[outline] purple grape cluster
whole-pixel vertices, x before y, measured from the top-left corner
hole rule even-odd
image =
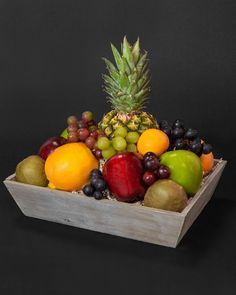
[[[160,129],[164,132],[166,133],[169,138],[170,142],[169,150],[189,150],[193,152],[197,155],[200,156],[203,154],[208,154],[212,152],[212,148],[211,144],[205,142],[203,143],[199,135],[198,130],[191,128],[186,128],[182,120],[176,119],[172,125],[169,124],[166,120],[162,120],[160,123]]]
[[[143,158],[143,163],[144,169],[145,171],[143,175],[143,179],[144,183],[148,186],[152,185],[156,180],[161,179],[165,179],[169,178],[170,174],[169,168],[165,166],[160,164],[159,160],[155,153],[149,152],[145,154]]]
[[[104,136],[104,133],[99,130],[98,129],[97,124],[93,118],[93,113],[89,111],[84,111],[86,112],[83,112],[80,120],[77,119],[77,117],[73,115],[68,117],[67,120],[68,127],[67,128],[68,136],[67,141],[68,143],[77,142],[84,142],[86,145],[93,153],[98,160],[102,159],[102,152],[101,150],[97,148],[96,144],[99,137]]]
[[[91,171],[90,178],[90,183],[85,185],[83,188],[83,193],[87,196],[92,197],[92,196],[97,200],[99,200],[106,196],[106,190],[107,186],[102,174],[102,173],[99,169],[95,169]]]

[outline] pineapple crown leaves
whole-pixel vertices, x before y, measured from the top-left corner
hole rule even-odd
[[[109,74],[103,74],[104,84],[104,90],[108,95],[108,99],[115,110],[123,112],[128,112],[139,111],[144,108],[144,106],[148,98],[150,91],[149,82],[150,84],[150,75],[148,67],[147,53],[146,51],[142,53],[140,49],[140,41],[138,37],[137,41],[131,46],[125,36],[121,45],[121,54],[112,43],[111,47],[115,62],[115,64],[103,57]]]

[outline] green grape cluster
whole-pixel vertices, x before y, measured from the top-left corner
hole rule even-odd
[[[138,141],[139,137],[139,133],[134,131],[128,132],[128,131],[126,127],[119,127],[115,130],[113,138],[110,141],[108,138],[104,136],[99,138],[97,142],[97,147],[102,151],[102,155],[105,160],[107,160],[111,157],[117,153],[125,151],[133,152],[137,152],[137,148],[136,145]]]

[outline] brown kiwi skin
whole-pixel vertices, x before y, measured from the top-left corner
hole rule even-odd
[[[188,201],[188,197],[183,187],[173,181],[169,179],[164,179],[166,180],[159,180],[157,181],[149,187],[144,197],[144,206],[146,206],[170,211],[181,212],[186,206]]]

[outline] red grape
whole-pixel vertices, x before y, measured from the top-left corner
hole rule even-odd
[[[85,141],[85,143],[87,146],[88,147],[91,149],[94,148],[96,141],[97,140],[93,137],[89,136]]]
[[[98,159],[102,159],[102,151],[100,149],[96,149],[94,152],[95,157]]]
[[[99,131],[95,130],[91,132],[90,135],[90,136],[95,138],[96,140],[98,137],[98,132]]]
[[[78,137],[77,132],[70,132],[68,136],[68,140],[67,138],[68,142],[72,143],[70,142],[77,142],[78,141]]]
[[[67,124],[69,125],[73,125],[78,123],[78,121],[76,117],[77,116],[69,116],[67,119]]]
[[[77,125],[73,124],[70,124],[67,128],[68,133],[72,132],[76,132],[78,128]]]
[[[88,126],[88,124],[82,120],[79,120],[78,123],[78,128],[87,128]]]
[[[88,129],[86,128],[79,128],[77,132],[79,140],[81,141],[85,141],[89,136],[89,134],[90,134]]]
[[[82,113],[82,120],[85,122],[89,122],[93,120],[93,113],[89,111],[86,111]]]
[[[148,186],[152,185],[157,179],[156,175],[152,172],[148,171],[146,171],[143,175],[143,179],[144,183]]]

